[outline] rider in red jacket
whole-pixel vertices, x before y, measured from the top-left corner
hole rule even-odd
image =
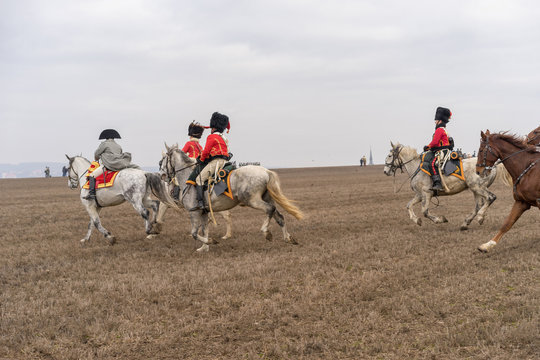
[[[435,153],[440,150],[446,148],[451,148],[451,144],[446,129],[446,125],[449,121],[452,115],[450,110],[442,107],[438,107],[435,116],[435,133],[433,134],[432,141],[426,146],[424,148],[425,153],[423,159],[424,162],[429,162],[432,175],[432,179],[433,183],[432,190],[443,190],[441,179],[436,162],[437,160]]]
[[[201,138],[204,131],[204,127],[194,121],[189,125],[188,132],[189,137],[190,135],[190,141],[186,142],[182,150],[184,152],[191,158],[198,158],[202,151],[202,147],[199,143],[200,138]]]

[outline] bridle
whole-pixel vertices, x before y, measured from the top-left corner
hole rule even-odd
[[[414,158],[404,162],[403,161],[399,155],[403,149],[403,146],[399,146],[392,149],[392,159],[390,163],[385,162],[385,166],[386,166],[390,167],[390,171],[395,175],[396,171],[400,169],[402,174],[404,171],[403,169],[405,165],[414,160]],[[398,165],[395,165],[396,159],[398,163]]]
[[[481,144],[484,145],[483,158],[482,164],[478,165],[477,166],[489,171],[493,170],[496,166],[502,163],[508,159],[520,153],[529,150],[527,149],[522,149],[515,152],[507,156],[503,159],[500,159],[500,155],[496,154],[491,146],[489,142],[489,136],[486,136],[486,138],[481,140]],[[491,166],[487,166],[487,156],[488,152],[492,154],[496,159]],[[480,153],[479,156],[480,159]]]
[[[68,170],[69,176],[68,176],[71,186],[73,189],[78,187],[81,179],[85,176],[88,171],[89,170],[84,171],[82,175],[80,176],[79,177],[74,168],[72,167],[73,161],[71,161],[69,165],[69,169]],[[74,173],[76,177],[72,177],[72,172]]]
[[[173,180],[176,176],[177,173],[194,166],[198,164],[196,163],[192,164],[184,167],[177,170],[175,170],[171,160],[172,158],[172,153],[168,152],[167,152],[165,157],[166,159],[165,172],[164,172],[167,177],[169,182]],[[163,159],[161,159],[159,163],[160,171],[162,168]]]
[[[529,144],[536,145],[538,144],[534,144],[534,140],[536,140],[540,135],[540,133],[536,133],[536,134],[533,138],[529,138],[527,135],[527,143]]]

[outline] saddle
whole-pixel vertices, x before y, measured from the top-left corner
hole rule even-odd
[[[94,179],[96,180],[96,184],[95,188],[97,189],[109,187],[113,186],[117,175],[119,171],[111,171],[106,169],[103,174]],[[99,167],[99,163],[93,161],[88,170],[88,174],[91,174],[95,169]],[[83,187],[85,189],[89,189],[89,181],[87,180]]]
[[[436,161],[437,166],[440,174],[447,176],[455,176],[461,180],[465,181],[463,169],[462,157],[459,152],[447,149],[441,149],[435,153]],[[430,176],[434,175],[429,161],[424,161],[426,153],[422,157],[421,170],[426,173]]]
[[[230,162],[226,162],[224,166],[217,171],[208,181],[204,186],[208,189],[209,192],[214,194],[217,196],[223,194],[233,200],[232,192],[230,186],[230,175],[236,168],[236,166]]]

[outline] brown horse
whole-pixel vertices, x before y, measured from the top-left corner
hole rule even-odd
[[[522,214],[533,206],[540,208],[540,152],[537,151],[536,146],[525,143],[522,138],[504,133],[498,133],[490,134],[488,129],[485,133],[481,131],[481,139],[476,167],[477,173],[481,176],[486,176],[497,163],[503,163],[513,180],[513,194],[515,202],[510,213],[497,234],[489,241],[481,245],[478,249],[483,252],[486,252],[495,246],[501,238],[513,225]]]
[[[534,130],[529,133],[526,137],[525,142],[526,140],[527,144],[536,145],[536,146],[540,145],[540,126]]]

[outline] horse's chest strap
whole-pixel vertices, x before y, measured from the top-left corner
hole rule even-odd
[[[516,192],[518,183],[527,172],[539,161],[540,161],[540,157],[539,159],[537,159],[533,162],[519,175],[514,184],[513,189],[514,193]]]

